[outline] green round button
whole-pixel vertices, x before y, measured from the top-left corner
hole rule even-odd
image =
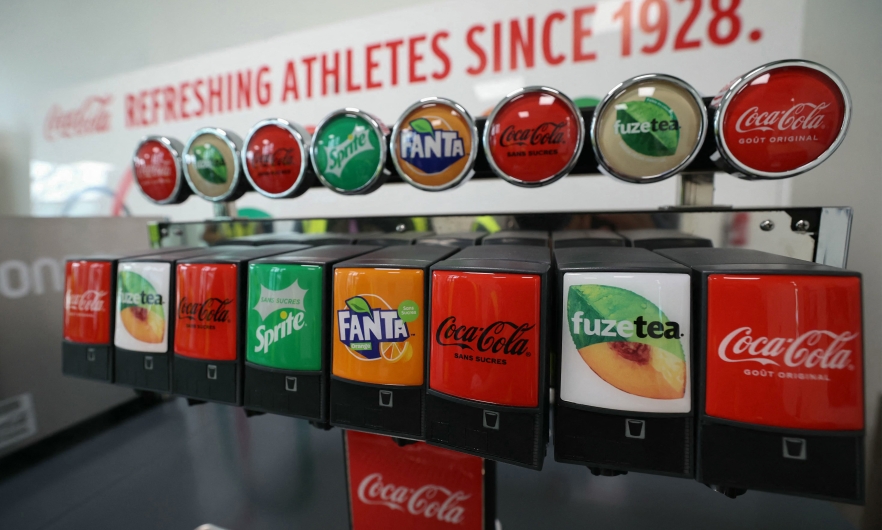
[[[419,316],[419,307],[415,301],[409,300],[404,300],[399,305],[397,309],[398,315],[401,320],[407,323],[415,321]]]
[[[346,194],[362,193],[369,191],[382,175],[386,153],[386,144],[378,122],[368,115],[354,109],[346,109],[333,113],[325,118],[315,131],[313,144],[311,148],[313,168],[324,185],[335,191]]]

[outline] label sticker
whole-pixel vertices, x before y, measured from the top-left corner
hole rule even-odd
[[[466,115],[452,103],[436,100],[420,102],[403,115],[393,132],[392,143],[395,149],[394,162],[401,176],[407,181],[424,189],[441,190],[456,186],[469,176],[474,158],[472,154],[475,148],[474,126],[470,116]]]
[[[265,264],[249,265],[249,283],[246,358],[249,362],[275,368],[293,370],[322,370],[322,303],[323,287],[321,267],[309,265]]]
[[[103,261],[67,261],[65,268],[64,339],[73,342],[91,344],[105,344],[110,342],[110,323],[112,307],[111,290],[111,262]]]
[[[686,413],[691,411],[691,366],[690,343],[691,322],[690,303],[690,276],[685,274],[623,273],[565,273],[563,280],[564,300],[561,315],[566,315],[562,323],[561,399],[572,403],[602,408],[637,412]]]
[[[357,114],[344,113],[332,117],[315,131],[314,144],[312,150],[314,167],[318,176],[329,186],[345,192],[355,192],[367,188],[378,179],[383,170],[381,163],[385,147],[385,139],[378,136],[368,120]]]
[[[181,178],[174,155],[165,144],[156,140],[147,140],[140,145],[134,157],[134,177],[142,191],[147,197],[156,202],[163,202],[172,198]]]
[[[575,106],[564,96],[556,92],[542,90],[521,93],[499,105],[487,125],[489,132],[485,137],[485,149],[495,172],[501,176],[516,183],[534,185],[549,183],[565,175],[580,153],[584,126]]]
[[[237,264],[179,264],[177,268],[177,307],[175,337],[175,354],[202,359],[224,361],[236,360],[238,347],[237,334],[238,317],[237,274]]]
[[[495,274],[448,271],[434,271],[432,293],[430,388],[456,397],[509,406],[536,407],[539,402],[540,359],[541,351],[540,336],[541,280],[539,276],[526,274]]]
[[[829,430],[860,430],[864,427],[863,354],[860,278],[853,277],[782,275],[730,275],[718,274],[709,276],[708,289],[705,413],[710,416],[753,424],[796,429]]]
[[[124,262],[118,265],[116,307],[116,318],[114,344],[118,347],[133,351],[163,353],[168,351],[169,302],[171,267],[170,263]]]
[[[333,374],[346,379],[376,384],[421,385],[424,380],[424,328],[423,305],[425,276],[423,270],[399,269],[339,268],[334,271],[334,313]]]

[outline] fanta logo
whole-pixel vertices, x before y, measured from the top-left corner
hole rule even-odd
[[[375,309],[361,296],[356,296],[346,300],[347,309],[337,311],[339,334],[339,340],[348,347],[355,356],[364,360],[376,360],[387,357],[383,354],[380,343],[396,343],[405,341],[411,337],[406,322],[402,320],[397,309]]]
[[[411,129],[403,130],[400,136],[399,147],[400,157],[423,172],[432,174],[440,173],[465,156],[464,142],[458,131],[445,130],[437,128],[426,118],[418,118],[409,123]]]
[[[328,162],[324,172],[330,174],[340,177],[348,163],[357,155],[363,152],[370,151],[374,149],[370,141],[370,131],[362,126],[356,126],[344,141],[338,144],[331,146],[326,146],[325,150]]]

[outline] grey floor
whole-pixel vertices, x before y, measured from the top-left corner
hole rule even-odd
[[[188,406],[181,399],[159,405],[0,482],[0,530],[56,529],[192,529],[207,522],[232,530],[291,529],[303,528],[344,529],[348,525],[341,437],[340,430],[318,431],[302,421],[273,416],[246,418],[241,410],[217,405]],[[502,464],[498,468],[498,514],[503,530],[554,528],[633,529],[736,529],[751,528],[852,529],[830,503],[756,492],[732,501],[693,481],[635,474],[617,477],[593,477],[585,468],[555,463],[550,454],[541,473]]]

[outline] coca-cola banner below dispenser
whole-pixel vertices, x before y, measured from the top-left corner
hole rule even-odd
[[[453,256],[432,266],[428,384],[426,403],[426,440],[432,444],[534,469],[541,469],[548,439],[548,334],[547,321],[551,259],[548,248],[512,245],[484,245],[465,249]]]
[[[400,447],[392,438],[363,432],[344,431],[350,522],[351,530],[442,530],[455,528],[459,530],[491,530],[495,528],[495,462],[418,442]]]
[[[172,386],[172,393],[197,401],[211,401],[235,405],[242,405],[245,333],[247,309],[248,264],[250,260],[309,248],[304,245],[268,245],[257,247],[218,247],[218,253],[203,257],[183,259],[177,262],[176,275],[176,305]]]
[[[864,413],[861,278],[859,273],[762,252],[742,249],[672,249],[657,252],[693,268],[694,320],[698,325],[696,347],[699,385],[697,479],[732,497],[752,489],[863,503],[864,493],[863,459]]]

